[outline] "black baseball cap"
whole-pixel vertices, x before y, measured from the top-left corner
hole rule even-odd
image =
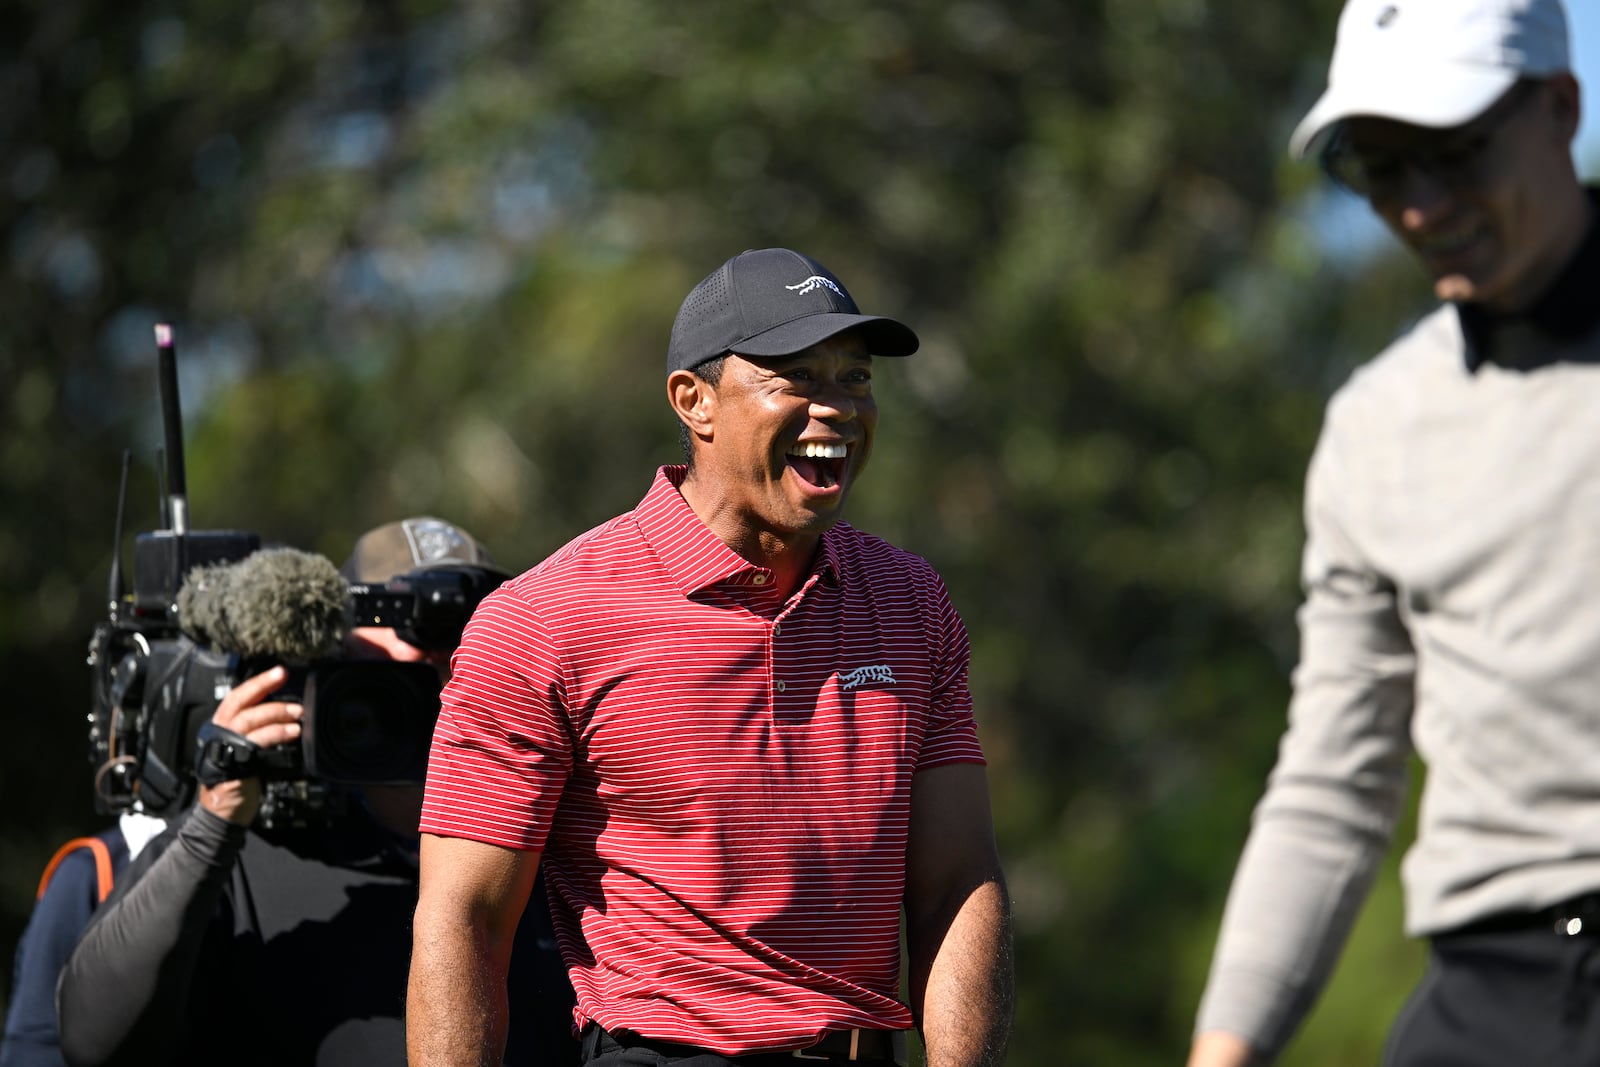
[[[842,283],[825,267],[809,257],[789,249],[771,248],[745,251],[727,261],[695,287],[684,300],[673,325],[667,360],[668,371],[688,369],[730,352],[757,357],[791,355],[848,329],[858,328],[872,355],[899,357],[913,354],[920,344],[917,335],[906,325],[888,317],[863,315]]]

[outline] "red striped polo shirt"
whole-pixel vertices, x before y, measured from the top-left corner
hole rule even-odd
[[[542,863],[559,939],[578,996],[574,1019],[728,1053],[807,1045],[829,1028],[909,1028],[910,1013],[899,1000],[899,926],[912,773],[944,764],[984,762],[970,705],[967,632],[937,574],[924,560],[841,523],[823,535],[810,577],[786,600],[772,590],[773,574],[735,554],[698,519],[678,491],[685,469],[667,467],[635,510],[595,528],[487,598],[471,620],[454,662],[433,744],[422,823],[425,832],[545,852]]]

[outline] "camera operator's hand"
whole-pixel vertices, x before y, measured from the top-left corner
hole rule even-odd
[[[213,722],[246,737],[251,742],[263,748],[276,746],[300,736],[303,706],[296,702],[265,700],[287,680],[287,670],[279,665],[241,682],[224,697],[213,716]],[[261,802],[262,788],[259,778],[227,781],[213,787],[200,786],[199,803],[207,810],[234,823],[247,826],[253,821]]]

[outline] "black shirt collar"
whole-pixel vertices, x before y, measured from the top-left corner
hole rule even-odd
[[[1526,311],[1510,316],[1498,315],[1477,304],[1458,304],[1457,308],[1465,342],[1465,358],[1468,371],[1476,371],[1482,363],[1509,355],[1506,350],[1517,346],[1504,343],[1513,335],[1531,332],[1557,340],[1570,340],[1587,335],[1600,321],[1600,300],[1596,299],[1595,287],[1600,278],[1600,188],[1589,188],[1587,192],[1592,208],[1590,226],[1583,242],[1566,266],[1542,297]]]

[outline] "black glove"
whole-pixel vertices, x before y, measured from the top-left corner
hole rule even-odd
[[[201,784],[210,787],[229,781],[258,776],[261,772],[262,748],[236,732],[208,720],[198,731],[195,764],[197,777]]]

